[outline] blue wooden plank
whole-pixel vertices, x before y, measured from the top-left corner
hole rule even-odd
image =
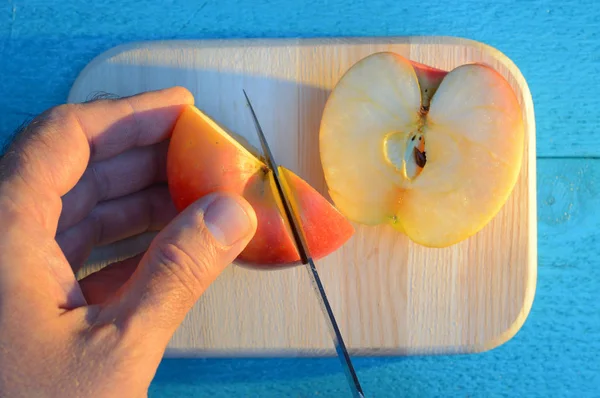
[[[109,0],[91,3],[81,0],[68,0],[57,2],[11,0],[0,5],[0,45],[2,61],[0,65],[0,92],[6,93],[0,100],[0,110],[4,116],[0,125],[0,136],[5,138],[30,113],[36,112],[49,105],[64,101],[67,90],[82,67],[95,55],[115,45],[134,40],[179,38],[327,36],[340,35],[453,35],[482,41],[498,48],[514,60],[530,84],[537,116],[538,138],[538,153],[542,156],[600,156],[600,133],[595,127],[600,124],[600,96],[593,95],[592,87],[600,87],[600,9],[593,0],[575,0],[568,2],[540,0],[531,1],[503,0],[484,5],[477,0],[438,2],[417,1],[391,2],[376,0],[368,2],[333,0],[319,4],[294,5],[294,0],[252,1],[182,1],[165,6],[157,5],[140,6],[138,2]]]
[[[593,0],[498,0],[490,3],[471,0],[426,1],[340,0],[299,4],[292,0],[204,1],[191,0],[143,5],[131,0],[93,2],[74,0],[55,2],[35,0],[10,0],[0,3],[0,138],[5,139],[22,121],[52,105],[64,102],[77,73],[97,54],[116,45],[135,40],[183,38],[355,36],[386,35],[448,35],[471,38],[495,46],[513,59],[528,80],[535,104],[539,157],[600,156],[600,98],[593,90],[600,87],[600,7]],[[545,396],[596,396],[600,386],[600,280],[599,239],[600,207],[597,182],[600,176],[600,160],[541,160],[538,165],[539,223],[539,278],[535,300],[529,319],[515,338],[495,350],[479,355],[460,357],[361,359],[356,363],[369,396]],[[153,397],[184,396],[344,396],[345,381],[336,360],[167,360],[162,363],[150,392]]]

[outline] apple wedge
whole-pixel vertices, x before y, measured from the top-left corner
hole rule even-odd
[[[508,82],[492,68],[482,64],[466,64],[447,72],[410,61],[395,53],[381,52],[367,56],[356,63],[345,73],[329,95],[321,121],[319,142],[321,161],[329,193],[339,211],[352,221],[367,225],[390,225],[408,236],[413,241],[426,247],[446,247],[457,243],[477,233],[497,214],[507,200],[517,180],[521,167],[524,145],[524,124],[518,100]]]
[[[170,193],[176,208],[180,211],[196,200],[214,191],[232,192],[243,196],[252,206],[256,213],[258,225],[255,235],[237,260],[242,265],[261,268],[285,267],[299,264],[300,259],[288,224],[282,216],[282,204],[277,194],[272,172],[262,160],[262,156],[242,138],[230,134],[195,106],[187,106],[176,122],[170,140],[167,157],[167,176]],[[290,170],[281,167],[292,201],[300,207],[299,215],[307,236],[307,244],[314,258],[319,259],[338,249],[353,235],[354,229],[351,223],[316,190]]]

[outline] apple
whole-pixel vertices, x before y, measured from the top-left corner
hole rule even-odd
[[[178,118],[173,129],[167,155],[167,177],[170,195],[179,212],[198,199],[214,191],[231,192],[241,195],[250,203],[257,215],[257,230],[253,238],[237,259],[240,265],[262,268],[286,267],[301,264],[289,225],[283,215],[282,203],[277,193],[272,171],[268,168],[261,154],[242,137],[228,132],[195,106],[186,106]],[[291,201],[298,209],[301,222],[306,232],[307,244],[314,259],[322,258],[341,247],[354,233],[354,227],[339,211],[316,190],[289,169],[279,166],[288,190],[291,195]]]
[[[505,78],[489,66],[477,63],[462,65],[448,72],[411,61],[393,52],[379,52],[361,59],[347,70],[329,94],[322,117],[319,135],[320,155],[326,183],[332,200],[339,211],[352,221],[365,225],[390,225],[420,245],[437,248],[451,246],[477,233],[499,212],[511,193],[520,172],[524,147],[524,123],[518,99]]]

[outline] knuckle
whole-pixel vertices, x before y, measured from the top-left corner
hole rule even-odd
[[[93,183],[96,193],[97,197],[97,201],[102,201],[108,198],[111,188],[111,180],[105,172],[95,163],[90,165],[90,172]]]
[[[62,104],[52,107],[45,112],[40,115],[41,119],[49,123],[55,123],[59,124],[72,123],[77,121],[77,110],[80,106],[78,104]]]
[[[185,292],[186,296],[191,299],[195,299],[207,287],[210,276],[210,266],[207,259],[211,257],[205,253],[199,257],[193,255],[181,245],[175,241],[165,241],[157,245],[156,255],[155,260],[163,272],[174,278],[174,282],[181,286]]]
[[[51,140],[64,140],[64,135],[71,131],[80,127],[79,120],[77,114],[78,104],[62,104],[50,108],[38,115],[26,128],[26,139],[34,140],[46,146],[51,146]]]
[[[49,116],[60,117],[67,117],[73,113],[76,105],[68,103],[63,103],[65,104],[60,104],[50,108],[48,112],[49,112]]]
[[[61,104],[48,108],[36,116],[30,121],[22,125],[18,130],[16,135],[13,140],[13,143],[20,147],[23,144],[33,139],[37,139],[41,136],[43,132],[49,129],[58,130],[64,130],[72,124],[77,122],[77,112],[78,104]]]
[[[85,134],[84,127],[79,118],[79,114],[85,105],[73,103],[65,103],[52,107],[43,114],[39,116],[43,119],[43,123],[51,127],[55,130],[64,132],[73,131],[80,131]]]
[[[104,241],[106,237],[105,234],[105,223],[102,217],[98,213],[97,211],[92,210],[88,216],[88,224],[91,231],[92,238],[92,244],[96,245]]]
[[[44,150],[51,147],[58,140],[62,139],[61,135],[71,126],[76,117],[74,109],[75,104],[62,104],[47,109],[33,118],[32,120],[24,124],[18,128],[2,156],[2,163],[0,172],[0,176],[3,181],[17,173],[22,165],[34,162],[40,162],[40,156],[36,154],[40,149]]]

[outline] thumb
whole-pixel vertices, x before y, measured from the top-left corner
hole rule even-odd
[[[254,210],[241,196],[215,193],[207,196],[189,206],[157,235],[142,259],[136,271],[118,294],[119,299],[112,310],[105,308],[105,316],[119,320],[121,324],[127,324],[135,333],[154,334],[165,345],[196,301],[225,268],[235,259],[248,243],[256,231],[257,220]]]

